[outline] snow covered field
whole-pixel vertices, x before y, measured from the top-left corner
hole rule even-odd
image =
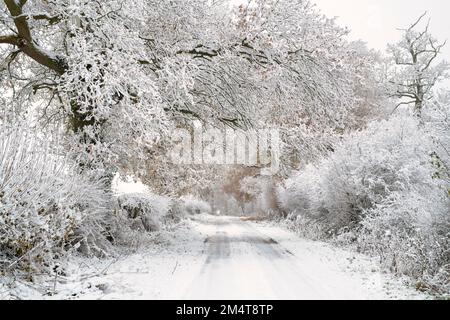
[[[202,215],[190,220],[172,232],[163,233],[159,243],[116,260],[107,261],[89,260],[74,260],[71,264],[70,276],[63,281],[49,281],[47,289],[53,294],[44,296],[20,283],[16,283],[16,290],[0,291],[0,298],[51,299],[203,299],[336,299],[423,299],[427,297],[407,287],[397,278],[380,272],[376,262],[366,257],[322,243],[304,240],[282,228],[266,223],[245,222],[235,217],[221,217]]]

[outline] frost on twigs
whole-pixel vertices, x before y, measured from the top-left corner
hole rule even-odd
[[[121,214],[130,222],[130,228],[137,230],[143,230],[141,231],[151,232],[160,230],[162,218],[168,214],[169,212],[171,202],[170,199],[152,194],[138,193],[133,194],[128,194],[120,195],[117,199],[119,210],[121,210]]]
[[[416,116],[421,117],[424,107],[434,96],[435,88],[441,81],[450,77],[449,71],[450,65],[447,61],[441,61],[441,55],[446,44],[446,41],[440,42],[430,33],[430,20],[425,22],[426,12],[422,16],[406,29],[401,29],[403,34],[401,41],[388,47],[390,58],[393,62],[388,70],[388,76],[389,92],[391,96],[399,99],[396,109],[402,106],[409,106],[413,109]]]
[[[0,131],[0,250],[2,258],[2,269],[8,271],[17,268],[25,270],[40,270],[50,267],[55,259],[61,258],[71,248],[77,248],[94,235],[93,233],[82,233],[87,230],[86,221],[93,221],[106,214],[108,197],[105,193],[101,181],[96,181],[85,176],[80,176],[69,161],[62,156],[52,151],[56,149],[34,136],[35,133],[25,129],[16,128],[8,130],[5,126]],[[100,234],[100,229],[96,229],[95,234]]]
[[[445,147],[445,142],[448,138],[448,128],[444,124],[447,118],[436,118],[423,126],[419,125],[419,120],[408,115],[399,115],[389,120],[370,124],[367,129],[348,135],[331,156],[314,165],[310,165],[289,179],[279,191],[279,200],[283,209],[291,213],[291,220],[296,229],[308,237],[324,239],[337,239],[355,246],[360,250],[379,257],[384,265],[392,271],[399,274],[411,276],[422,283],[421,287],[439,293],[448,292],[449,257],[448,252],[448,233],[450,222],[448,214],[450,207],[448,166],[448,154]],[[440,112],[448,112],[448,108],[441,105]]]

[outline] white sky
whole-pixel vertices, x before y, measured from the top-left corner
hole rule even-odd
[[[334,0],[312,0],[324,14],[330,17],[338,17],[338,24],[349,27],[352,31],[351,36],[352,39],[361,39],[368,43],[370,47],[384,51],[388,43],[396,42],[399,38],[400,34],[397,28],[403,28],[408,26],[418,18],[422,14],[427,11],[431,20],[431,31],[434,36],[440,40],[449,40],[442,57],[450,62],[450,1],[446,0]]]

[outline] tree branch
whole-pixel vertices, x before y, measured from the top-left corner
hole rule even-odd
[[[59,15],[53,16],[51,16],[47,14],[41,13],[43,14],[38,14],[32,15],[32,18],[35,20],[44,20],[48,21],[50,25],[56,24],[56,23],[60,22],[61,18]]]
[[[407,29],[399,29],[397,30],[404,31],[408,31],[408,32],[414,29],[422,20],[427,14],[429,12],[425,11],[411,26]]]
[[[14,20],[14,23],[20,36],[28,41],[32,41],[31,32],[27,20],[27,16],[23,15],[22,8],[26,1],[6,0],[4,2]]]
[[[18,34],[14,40],[10,37],[4,37],[3,39],[4,43],[12,44],[16,46],[28,56],[40,64],[47,67],[52,70],[61,75],[65,73],[67,69],[67,65],[64,58],[46,51],[39,46],[32,36],[31,30],[28,23],[28,16],[23,14],[22,8],[28,0],[4,0],[4,2],[14,20],[14,23],[17,29]]]
[[[7,35],[5,36],[0,36],[0,44],[4,44],[17,45],[17,43],[19,39],[17,36],[13,35]]]
[[[433,50],[430,50],[430,53],[433,53],[433,55],[429,60],[427,64],[422,68],[421,72],[423,72],[427,70],[431,65],[432,62],[437,58],[439,53],[440,53],[442,48],[445,46],[447,41],[446,40],[443,44],[435,46],[431,38],[429,41],[431,46]]]
[[[397,111],[400,106],[405,105],[410,105],[415,103],[415,101],[411,101],[409,102],[402,102],[398,103],[396,107],[394,109],[391,114],[393,114]]]

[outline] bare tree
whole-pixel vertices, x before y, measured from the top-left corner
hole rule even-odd
[[[433,89],[438,82],[449,77],[448,71],[449,67],[448,63],[444,61],[437,63],[439,55],[446,44],[446,41],[440,42],[429,33],[430,19],[423,30],[417,31],[418,27],[428,13],[424,12],[411,26],[406,29],[400,29],[403,33],[401,41],[388,47],[394,61],[394,67],[389,77],[389,82],[392,86],[392,91],[390,96],[400,99],[396,109],[402,105],[414,106],[414,114],[420,117],[425,102],[432,98]]]

